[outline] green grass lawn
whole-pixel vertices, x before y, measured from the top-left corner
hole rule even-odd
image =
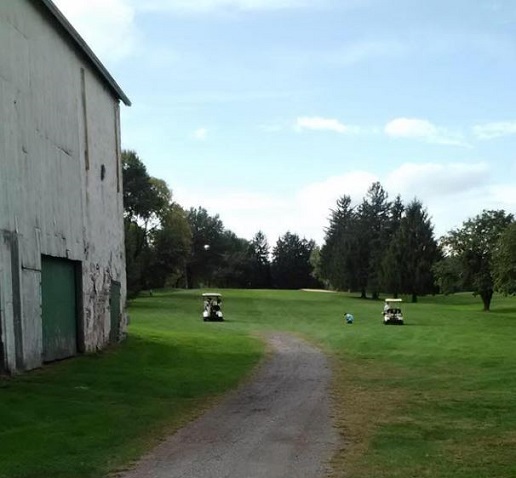
[[[495,297],[490,314],[481,311],[481,301],[469,294],[421,298],[418,304],[404,304],[405,327],[382,326],[382,303],[342,294],[328,294],[298,291],[263,291],[223,290],[226,323],[203,323],[200,317],[202,305],[199,291],[168,291],[135,300],[130,307],[131,324],[127,343],[102,353],[69,360],[11,379],[0,379],[0,478],[20,477],[98,478],[122,466],[209,405],[248,374],[264,352],[258,333],[268,330],[283,330],[298,333],[322,347],[332,358],[335,372],[333,388],[335,421],[344,436],[343,447],[333,461],[335,475],[352,478],[397,477],[516,477],[516,348],[513,344],[516,333],[516,298]],[[354,313],[356,323],[347,326],[343,319],[345,310]]]

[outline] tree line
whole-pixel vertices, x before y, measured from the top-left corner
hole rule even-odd
[[[321,287],[320,283],[312,274],[311,255],[316,246],[314,241],[299,237],[296,233],[286,232],[271,248],[263,231],[257,231],[251,241],[241,238],[225,227],[219,215],[210,215],[204,207],[185,209],[173,199],[172,191],[164,181],[150,176],[143,162],[134,151],[122,151],[125,244],[128,294],[132,297],[141,291],[168,286],[190,288],[209,287],[256,288],[276,288],[295,289],[303,287]]]
[[[440,239],[435,238],[433,225],[426,209],[418,198],[404,204],[400,196],[391,201],[388,194],[379,182],[374,182],[360,204],[353,207],[350,196],[344,195],[337,200],[336,206],[330,213],[329,224],[316,266],[316,276],[329,287],[340,290],[356,291],[365,299],[370,292],[372,299],[378,298],[381,291],[397,298],[399,294],[409,295],[414,303],[420,295],[440,293],[446,294],[463,291],[471,291],[481,298],[484,310],[489,310],[494,291],[506,294],[516,294],[516,224],[513,215],[502,210],[485,210],[480,214],[465,221],[461,227],[450,231]]]
[[[172,192],[165,181],[150,176],[144,164],[134,151],[123,151],[124,215],[128,293],[135,296],[139,291],[167,286],[188,288],[213,287],[294,289],[320,287],[357,292],[363,298],[379,299],[381,292],[394,296],[409,295],[413,301],[426,294],[472,291],[481,298],[485,310],[489,310],[494,291],[516,295],[516,223],[513,215],[502,210],[484,211],[439,239],[435,238],[433,224],[423,203],[416,198],[405,204],[399,195],[392,200],[379,182],[372,183],[361,203],[354,205],[349,195],[340,196],[330,213],[322,247],[292,232],[287,232],[271,247],[262,231],[257,231],[252,240],[243,239],[225,227],[219,215],[210,215],[204,207],[185,209],[173,200]]]
[[[317,276],[334,289],[357,291],[364,299],[369,291],[373,299],[377,299],[381,291],[391,293],[395,298],[400,294],[409,294],[415,302],[418,296],[434,292],[436,288],[431,266],[440,258],[438,244],[434,237],[431,221],[421,202],[415,199],[405,206],[399,196],[390,202],[388,194],[379,182],[374,182],[359,206],[353,206],[350,196],[345,195],[338,199],[335,209],[331,210],[329,224],[321,250]]]

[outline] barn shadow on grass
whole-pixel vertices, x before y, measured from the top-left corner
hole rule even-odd
[[[9,439],[3,440],[0,450],[0,476],[47,476],[84,478],[94,476],[107,476],[106,462],[112,467],[121,466],[136,457],[165,433],[172,431],[184,423],[184,419],[199,413],[218,396],[237,385],[241,379],[258,361],[261,355],[260,347],[238,338],[196,336],[178,333],[163,335],[153,332],[153,336],[130,335],[124,343],[93,354],[87,354],[46,366],[38,370],[2,381],[2,392],[0,396],[0,419],[2,434],[8,433]],[[27,460],[27,450],[38,450],[38,460]],[[63,460],[63,449],[71,459]],[[118,457],[113,461],[105,457]]]

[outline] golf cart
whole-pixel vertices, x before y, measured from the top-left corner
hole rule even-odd
[[[220,293],[202,293],[204,307],[203,312],[203,321],[224,321],[223,314],[221,308],[221,304],[222,302]]]
[[[383,313],[383,323],[386,325],[403,325],[404,323],[403,315],[400,306],[402,299],[390,298],[386,298]]]

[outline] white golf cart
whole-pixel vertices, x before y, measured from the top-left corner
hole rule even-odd
[[[404,320],[401,308],[402,299],[396,298],[386,298],[383,313],[383,323],[386,325],[404,325]]]
[[[204,321],[222,321],[224,320],[222,311],[221,307],[222,301],[220,293],[202,293],[203,303],[204,306],[202,315]]]

